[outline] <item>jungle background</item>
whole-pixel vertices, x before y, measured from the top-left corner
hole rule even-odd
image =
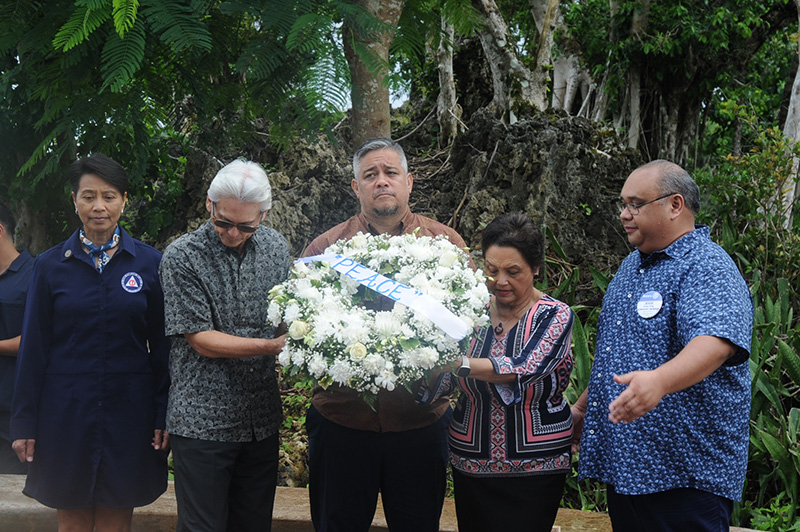
[[[480,265],[479,231],[500,212],[525,212],[544,227],[548,242],[547,273],[540,288],[571,304],[579,317],[572,342],[576,360],[570,399],[577,398],[589,379],[597,314],[605,287],[629,248],[613,207],[625,177],[640,163],[661,157],[686,167],[700,184],[704,203],[700,219],[735,260],[752,289],[756,311],[750,363],[753,377],[750,460],[742,503],[735,505],[734,524],[765,530],[798,531],[800,495],[800,255],[798,203],[800,88],[797,0],[349,0],[0,0],[0,195],[19,216],[18,245],[39,253],[69,235],[78,225],[69,197],[65,168],[78,157],[101,151],[122,163],[130,175],[129,205],[123,222],[133,235],[161,249],[176,236],[195,228],[207,218],[203,205],[207,185],[220,166],[239,156],[260,162],[270,173],[275,201],[267,221],[289,239],[295,257],[315,235],[356,213],[358,204],[350,189],[352,150],[365,138],[388,135],[404,144],[415,179],[411,208],[458,229]],[[305,383],[284,380],[283,484],[306,484],[304,417],[310,391]],[[577,482],[573,474],[562,504],[589,510],[605,510],[605,491],[594,481]]]

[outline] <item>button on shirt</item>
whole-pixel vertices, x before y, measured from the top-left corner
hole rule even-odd
[[[287,279],[290,263],[289,247],[285,239],[273,229],[261,225],[247,241],[243,255],[223,244],[208,221],[199,229],[176,240],[165,251],[161,267],[162,283],[165,295],[166,333],[174,337],[170,360],[172,380],[167,418],[168,432],[182,436],[213,441],[240,442],[264,439],[278,432],[282,417],[280,397],[275,372],[275,356],[264,356],[241,358],[210,358],[202,356],[189,345],[182,335],[211,330],[246,338],[273,338],[274,332],[266,320],[269,289]]]
[[[682,487],[695,488],[734,500],[741,499],[747,462],[750,391],[749,353],[752,330],[753,307],[748,288],[733,262],[723,249],[711,241],[707,227],[699,227],[665,249],[647,256],[636,250],[626,258],[608,288],[599,320],[596,353],[589,386],[588,405],[581,442],[579,477],[597,479],[614,486],[617,492],[630,495],[648,494]],[[639,370],[653,370],[677,355],[691,339],[701,335],[709,335],[730,340],[738,348],[732,358],[702,381],[684,390],[665,396],[656,408],[631,423],[612,424],[608,419],[608,406],[625,388],[613,382],[613,376]],[[655,291],[663,300],[656,314],[636,309],[643,295]]]

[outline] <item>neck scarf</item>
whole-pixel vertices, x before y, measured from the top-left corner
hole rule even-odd
[[[101,273],[111,257],[105,251],[117,246],[120,240],[120,229],[117,224],[113,235],[109,241],[100,246],[95,245],[92,241],[87,238],[82,227],[80,230],[79,237],[83,245],[88,249],[90,254],[95,258],[96,269]]]

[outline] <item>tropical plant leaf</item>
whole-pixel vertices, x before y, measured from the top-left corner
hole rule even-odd
[[[139,6],[139,0],[113,0],[113,9],[112,13],[114,21],[115,28],[118,35],[123,38],[127,32],[131,30],[136,20]]]
[[[111,12],[110,6],[104,5],[98,8],[93,8],[89,6],[81,6],[79,5],[67,21],[59,30],[53,40],[53,47],[58,50],[67,51],[80,44],[95,30],[111,17]]]
[[[800,385],[800,358],[796,352],[784,341],[781,339],[777,339],[778,349],[778,353],[780,361],[787,374],[796,385]]]
[[[113,92],[119,92],[126,83],[131,80],[143,63],[145,48],[145,34],[143,21],[138,18],[131,29],[122,39],[116,34],[110,35],[103,49],[101,71],[104,81],[100,89],[101,92],[110,87]]]
[[[192,12],[189,6],[175,0],[143,0],[140,9],[154,33],[158,34],[163,42],[168,45],[177,53],[189,49],[196,48],[200,50],[210,51],[212,47],[212,40],[208,28],[200,21],[198,13]]]

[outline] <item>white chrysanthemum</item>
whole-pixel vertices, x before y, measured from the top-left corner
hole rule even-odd
[[[298,280],[296,291],[296,297],[307,300],[312,305],[317,305],[323,301],[323,295],[321,291],[312,285],[311,281],[308,278]]]
[[[284,314],[284,322],[290,323],[296,320],[300,317],[301,309],[297,302],[293,301],[285,308]]]
[[[398,336],[402,327],[402,323],[398,320],[396,315],[392,312],[377,312],[374,318],[373,327],[374,330],[380,339],[386,339]]]
[[[309,373],[315,378],[320,379],[326,375],[328,368],[327,362],[325,360],[321,355],[315,353],[308,362],[307,365]]]
[[[338,358],[330,367],[328,371],[329,376],[338,384],[347,385],[353,376],[354,372],[352,367],[349,362]]]
[[[387,362],[382,356],[373,353],[366,356],[361,364],[364,369],[369,373],[373,375],[377,375],[383,371],[384,371],[387,366]]]

